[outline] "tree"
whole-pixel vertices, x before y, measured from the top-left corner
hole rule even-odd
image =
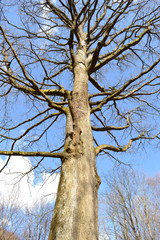
[[[9,196],[9,201],[7,202],[2,201],[2,197],[0,203],[0,239],[3,240],[19,240],[17,233],[20,225],[22,224],[23,220],[21,212],[18,208],[14,206],[14,199],[15,195],[13,192],[13,196]]]
[[[54,204],[48,203],[47,202],[43,200],[35,202],[32,206],[23,206],[23,207],[17,204],[17,202],[20,202],[20,197],[21,191],[20,191],[15,194],[16,184],[14,184],[12,194],[8,197],[8,201],[0,199],[0,240],[22,240],[26,239],[31,240],[47,240],[49,235],[50,223],[52,219],[53,205]],[[45,199],[45,195],[44,194],[43,199]]]
[[[21,240],[25,239],[34,240],[46,240],[48,239],[50,224],[52,217],[53,206],[51,204],[41,203],[35,204],[32,209],[27,208],[24,210],[25,209],[16,208],[15,206],[8,203],[0,203],[0,239],[3,240]]]
[[[53,206],[50,205],[52,204],[46,204],[42,202],[43,203],[37,204],[32,208],[34,209],[26,209],[26,211],[24,213],[24,222],[22,226],[21,225],[22,230],[20,235],[19,233],[20,239],[39,240],[47,240],[49,235],[50,223],[52,219]]]
[[[100,178],[97,173],[95,157],[101,153],[117,158],[114,153],[127,151],[131,146],[141,143],[148,139],[159,139],[156,122],[159,112],[158,102],[159,98],[159,22],[160,18],[159,11],[159,1],[124,0],[120,1],[108,0],[76,1],[70,0],[60,1],[45,0],[7,1],[1,0],[1,7],[0,43],[1,51],[1,65],[0,69],[1,95],[1,149],[0,154],[9,156],[2,170],[4,169],[12,155],[39,157],[32,169],[35,169],[42,164],[47,167],[46,158],[61,159],[61,174],[56,203],[50,230],[49,240],[86,239],[98,239],[98,213],[97,194],[100,182]],[[53,132],[58,128],[58,124],[64,129],[58,133]],[[59,168],[53,166],[51,171],[57,171]],[[55,142],[53,138],[57,137]]]
[[[1,231],[0,229],[0,234],[1,238],[0,239],[3,240],[19,240],[17,236],[14,235],[14,233],[6,231],[6,230]]]
[[[101,199],[103,212],[100,218],[104,229],[104,231],[109,240],[116,239],[127,239],[135,239],[139,240],[144,239],[153,240],[158,240],[160,237],[160,224],[159,217],[160,213],[159,208],[160,201],[159,188],[159,181],[155,181],[160,179],[160,176],[155,176],[152,178],[147,177],[141,174],[138,174],[133,171],[124,168],[120,168],[122,169],[114,172],[114,176],[106,176],[105,178],[106,190]]]

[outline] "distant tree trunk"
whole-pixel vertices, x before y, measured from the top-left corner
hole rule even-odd
[[[97,194],[100,180],[97,174],[95,159],[95,151],[94,147],[90,121],[90,109],[88,101],[88,75],[85,63],[86,60],[85,47],[82,42],[77,51],[74,64],[74,86],[67,115],[66,126],[66,136],[65,147],[66,157],[62,161],[61,174],[57,198],[54,211],[54,214],[51,225],[49,240],[95,240],[99,239],[98,224],[98,207]]]

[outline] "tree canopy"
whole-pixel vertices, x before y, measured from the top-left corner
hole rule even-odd
[[[108,152],[113,151],[118,152],[125,151],[132,146],[132,141],[158,137],[154,122],[159,113],[159,46],[159,6],[158,1],[55,1],[48,0],[44,1],[28,1],[1,1],[1,24],[0,28],[1,34],[1,65],[0,69],[1,83],[1,142],[7,141],[6,151],[1,147],[1,154],[14,154],[13,150],[22,152],[17,154],[28,156],[59,157],[61,153],[55,153],[53,144],[43,144],[43,153],[36,145],[39,140],[44,139],[45,135],[61,116],[66,114],[66,110],[71,104],[73,81],[73,70],[75,62],[76,46],[83,43],[84,38],[86,43],[86,57],[85,66],[89,75],[89,94],[88,98],[90,106],[92,129],[94,133],[101,132],[104,141],[96,140],[96,134],[94,134],[94,141],[97,146],[96,153],[106,150]],[[9,103],[16,104],[16,99],[26,102],[25,108],[29,111],[32,105],[32,113],[27,116],[22,110],[23,117],[21,121],[9,120],[15,113],[6,115],[6,110]],[[22,140],[30,143],[22,145],[16,144]],[[25,145],[25,149],[30,149],[29,153],[24,152],[21,147]],[[125,131],[126,133],[125,141],[121,140]],[[19,129],[26,129],[23,133],[19,134]],[[126,143],[129,134],[132,138]],[[34,149],[38,153],[30,153]],[[44,129],[40,127],[43,123]]]

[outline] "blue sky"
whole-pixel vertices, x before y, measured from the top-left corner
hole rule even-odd
[[[143,153],[142,150],[140,153],[136,154],[137,156],[135,160],[135,164],[133,164],[138,171],[141,171],[150,176],[155,174],[159,172],[160,172],[160,149],[155,147],[146,147]]]
[[[131,167],[137,171],[142,172],[147,175],[150,176],[160,172],[160,149],[153,146],[147,146],[143,149],[138,150],[138,152],[134,153],[124,153],[122,158],[119,158],[120,160],[122,159],[122,162],[125,158],[125,162],[131,164]],[[97,163],[99,168],[103,168],[100,171],[104,172],[109,170],[113,168],[116,164],[116,161],[105,159],[105,157],[99,157]]]
[[[152,142],[152,146],[147,146],[143,149],[139,149],[138,151],[130,153],[123,153],[123,156],[119,157],[119,160],[125,160],[126,163],[129,163],[131,168],[136,172],[141,173],[147,176],[153,176],[159,173],[160,173],[160,148],[154,146],[154,142]],[[103,192],[105,188],[105,186],[103,182],[103,176],[109,174],[107,173],[112,172],[113,168],[118,166],[116,162],[104,156],[102,156],[97,159],[97,163],[98,171],[102,179],[102,182],[99,191],[99,193]]]

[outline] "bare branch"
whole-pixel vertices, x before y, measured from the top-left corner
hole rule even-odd
[[[56,8],[54,4],[49,0],[46,0],[47,6],[49,6],[49,7],[54,14],[64,23],[65,23],[67,27],[71,27],[72,25],[72,21],[66,16],[64,12],[63,12],[58,8]]]
[[[89,80],[93,85],[96,89],[97,88],[100,92],[106,92],[106,89],[100,86],[98,82],[91,76],[89,76]]]
[[[101,33],[105,35],[104,36],[101,41],[99,41],[93,55],[93,57],[91,65],[89,68],[89,72],[92,73],[96,71],[97,70],[103,66],[103,64],[104,60],[100,65],[99,63],[97,67],[96,64],[98,60],[101,49],[105,46],[105,41],[106,41],[108,37],[110,32],[114,26],[117,22],[120,17],[126,10],[128,8],[132,1],[127,1],[126,6],[125,4],[124,9],[121,5],[120,3],[119,8],[121,8],[116,10],[113,15],[117,15],[116,14],[118,15],[114,17],[116,18],[112,20],[112,23],[111,20],[113,16],[111,14],[111,16],[106,23],[96,38],[100,39],[99,38],[101,37]],[[105,62],[104,66],[106,64]],[[99,65],[99,68],[98,67]]]
[[[13,151],[0,151],[0,155],[16,156],[32,157],[48,157],[59,158],[63,158],[64,156],[64,154],[63,153],[59,153],[45,152],[29,152]]]
[[[103,105],[107,103],[109,101],[114,99],[114,97],[115,97],[121,93],[130,85],[134,82],[139,79],[146,74],[153,70],[155,66],[159,64],[160,60],[160,58],[152,64],[149,68],[143,71],[135,77],[129,80],[125,83],[124,84],[120,89],[116,90],[109,96],[101,101],[98,106],[92,109],[91,112],[92,113],[96,111],[99,111]]]
[[[123,130],[127,128],[129,128],[130,124],[129,114],[127,117],[127,125],[119,127],[113,126],[99,127],[92,126],[92,130],[97,131],[103,131],[118,130]]]
[[[144,36],[149,32],[149,29],[148,28],[144,30],[136,39],[129,43],[126,43],[128,44],[122,46],[121,48],[113,50],[111,53],[106,54],[106,57],[99,63],[95,66],[95,62],[93,66],[94,67],[90,67],[90,72],[92,72],[92,73],[96,71],[101,68],[109,62],[117,57],[121,54],[128,49],[129,49],[133,46],[134,46],[139,43]],[[98,60],[99,53],[100,49],[97,53],[98,55],[96,59]]]
[[[138,140],[143,138],[144,134],[145,133],[143,133],[138,136],[138,137],[130,139],[128,143],[128,144],[123,147],[116,147],[109,145],[105,144],[99,145],[101,146],[96,147],[95,152],[96,150],[96,155],[100,153],[104,149],[116,152],[124,152],[128,150],[131,146],[134,141]]]
[[[159,133],[152,137],[148,137],[144,136],[144,133],[143,133],[138,136],[138,137],[130,139],[127,145],[126,145],[122,147],[116,147],[105,144],[99,145],[101,146],[96,147],[95,152],[96,150],[96,155],[98,154],[105,149],[115,152],[124,152],[128,150],[132,145],[133,142],[138,140],[141,139],[152,139],[159,138],[159,135],[160,133]]]

